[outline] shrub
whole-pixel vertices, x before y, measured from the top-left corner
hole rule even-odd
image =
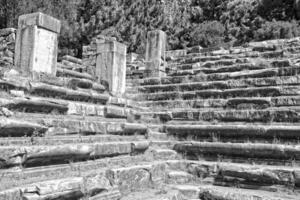
[[[272,20],[274,21],[268,21],[263,24],[261,28],[256,31],[254,35],[254,39],[257,41],[273,39],[277,39],[290,38],[295,37],[300,35],[300,29],[299,24],[295,21],[288,22],[284,21],[278,21]]]
[[[191,45],[194,45],[192,46],[199,45],[205,47],[214,47],[222,45],[224,41],[224,35],[225,29],[224,27],[220,22],[216,21],[206,21],[203,23],[198,25],[191,34],[191,40],[192,38]]]

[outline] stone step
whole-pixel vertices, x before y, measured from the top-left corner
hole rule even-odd
[[[119,200],[184,200],[182,196],[178,190],[177,190],[161,188],[159,189],[147,189],[144,191],[132,192],[129,194],[124,196]]]
[[[127,87],[127,94],[146,93],[168,92],[175,91],[179,92],[199,90],[214,89],[229,89],[245,87],[262,87],[271,86],[294,85],[300,85],[300,76],[296,75],[294,76],[268,77],[264,78],[253,78],[241,79],[221,81],[208,81],[190,82],[184,83],[166,84],[150,85],[131,87]]]
[[[168,135],[167,134],[162,132],[156,131],[151,130],[151,128],[149,128],[147,134],[147,138],[151,140],[166,140],[168,139]]]
[[[193,176],[193,175],[183,171],[178,171],[172,170],[174,171],[169,171],[167,174],[167,184],[187,184],[192,183],[195,181],[196,177]]]
[[[62,68],[57,68],[57,74],[55,74],[59,77],[67,77],[82,78],[92,80],[96,79],[91,75],[87,73],[83,73],[68,69]]]
[[[78,143],[74,144],[54,145],[42,145],[20,146],[6,146],[0,147],[1,163],[1,168],[8,168],[18,166],[26,167],[45,166],[50,165],[63,164],[71,162],[76,162],[84,160],[89,160],[100,159],[106,157],[110,157],[122,155],[128,155],[145,152],[149,147],[149,141],[132,141],[130,142],[119,142],[97,143]]]
[[[186,83],[198,82],[217,81],[235,80],[240,79],[243,81],[245,79],[266,78],[266,79],[270,78],[271,81],[274,76],[297,76],[300,72],[300,67],[288,67],[284,68],[274,68],[259,70],[254,70],[238,72],[228,73],[219,73],[204,75],[199,74],[197,75],[172,76],[170,76],[159,78],[150,77],[150,78],[141,79],[138,81],[134,81],[135,86],[141,85],[143,86],[154,85],[158,85]]]
[[[83,78],[76,78],[60,77],[56,77],[43,76],[39,77],[39,82],[52,85],[57,86],[63,87],[71,89],[91,89],[101,93],[104,93],[106,89],[103,85],[93,81],[89,79]]]
[[[190,121],[209,122],[213,123],[228,122],[233,122],[256,123],[254,122],[269,123],[279,122],[286,123],[296,123],[300,121],[299,116],[300,111],[299,107],[276,107],[262,110],[260,109],[228,110],[208,109],[203,110],[195,109],[174,109],[169,111],[145,112],[141,113],[141,120],[145,122],[152,119],[153,123],[156,121],[165,123],[172,120],[177,121]]]
[[[29,92],[30,94],[45,97],[61,98],[61,99],[87,102],[100,103],[105,104],[109,99],[109,95],[107,94],[102,94],[95,92],[96,91],[86,89],[86,90],[83,89],[79,90],[73,90],[62,87],[55,86],[42,83],[31,83],[31,87]]]
[[[179,156],[176,151],[169,149],[162,149],[158,148],[154,148],[150,150],[150,151],[153,156],[154,160],[170,160],[174,159],[174,160],[179,158]],[[149,143],[152,145],[152,142]]]
[[[249,48],[239,49],[232,49],[230,53],[216,55],[208,53],[192,53],[188,54],[185,56],[181,56],[173,59],[168,62],[171,63],[194,63],[198,62],[215,61],[225,59],[235,59],[254,58],[265,59],[282,58],[286,58],[295,57],[293,56],[300,52],[300,48],[296,46],[294,47],[286,47],[282,49],[265,51],[264,52],[254,51],[253,50]]]
[[[66,60],[62,60],[62,62],[61,63],[57,63],[57,67],[63,70],[69,70],[81,73],[85,73],[89,70],[86,69],[89,67],[82,65]],[[60,75],[62,75],[61,73]]]
[[[59,86],[52,85],[44,83],[38,82],[28,82],[28,80],[22,80],[21,83],[17,83],[21,81],[20,80],[1,80],[0,83],[0,87],[6,91],[15,90],[21,90],[25,92],[25,94],[38,95],[38,96],[60,98],[68,100],[83,101],[97,103],[106,103],[109,99],[110,96],[107,94],[100,93],[94,90],[90,89],[79,89],[75,90]]]
[[[0,137],[17,137],[24,136],[41,135],[45,133],[48,129],[49,128],[45,126],[37,123],[33,123],[29,121],[15,119],[11,119],[4,117],[0,117]]]
[[[0,193],[0,198],[9,200],[18,199],[24,199],[28,200],[35,199],[46,199],[50,200],[59,199],[66,199],[79,200],[84,197],[87,198],[88,196],[90,200],[95,199],[105,199],[118,200],[121,196],[121,194],[117,187],[114,187],[110,185],[107,179],[104,175],[103,177],[96,177],[92,178],[90,177],[85,180],[84,177],[79,177],[69,178],[40,182],[18,188],[11,189]]]
[[[204,55],[200,53],[192,53],[185,56],[178,57],[174,59],[173,59],[169,62],[171,67],[177,64],[182,65],[188,65],[193,63],[204,62],[214,61],[225,60],[242,59],[246,58],[246,56],[245,54],[237,55],[227,54],[229,55]]]
[[[64,60],[66,60],[71,62],[76,63],[80,65],[82,65],[83,64],[82,59],[77,58],[69,55],[66,55],[61,58]]]
[[[196,184],[189,182],[184,188],[177,183],[177,189],[186,197],[192,198],[190,195],[198,194],[200,186],[205,185],[211,187],[220,187],[211,185],[212,184],[229,183],[228,181],[233,179],[224,179],[229,176],[236,178],[235,185],[228,187],[228,190],[237,189],[236,187],[240,187],[238,190],[244,191],[271,194],[292,195],[298,195],[299,179],[299,169],[295,167],[277,166],[251,165],[201,161],[173,160],[153,162],[150,165],[150,160],[146,162],[130,166],[130,162],[139,160],[140,159],[129,158],[125,161],[125,156],[124,160],[129,166],[124,167],[112,166],[110,165],[117,162],[121,159],[116,159],[109,164],[105,161],[90,163],[94,166],[87,171],[84,171],[84,167],[75,163],[73,167],[67,166],[63,168],[57,168],[57,174],[63,174],[65,170],[68,176],[62,177],[57,177],[55,181],[42,182],[44,179],[37,179],[33,184],[29,182],[24,182],[24,186],[15,185],[16,188],[0,192],[0,197],[5,196],[8,200],[11,194],[19,194],[15,191],[26,191],[22,194],[29,194],[33,188],[40,188],[40,195],[54,193],[56,187],[48,187],[53,186],[58,182],[62,185],[59,189],[64,191],[64,186],[72,187],[69,183],[73,183],[72,185],[76,185],[74,179],[80,183],[87,183],[84,187],[85,191],[89,191],[95,187],[99,187],[98,183],[102,183],[102,188],[107,183],[116,190],[119,190],[122,197],[134,197],[128,193],[137,194],[133,191],[140,191],[144,190],[146,195],[150,185],[155,190],[159,189],[165,195],[170,187],[174,187],[174,185],[164,185],[165,178],[172,177],[181,179],[187,176],[191,178],[201,179],[203,181]],[[24,169],[23,176],[32,177],[44,172],[38,172],[37,169]],[[11,177],[20,172],[5,173],[4,178]],[[9,189],[12,184],[10,183],[7,185],[1,185],[2,189]],[[82,170],[82,173],[75,175],[77,170]],[[35,185],[35,187],[29,187],[27,184]],[[45,167],[44,173],[50,170]],[[272,193],[268,192],[264,190],[274,191]],[[64,180],[65,184],[62,184],[61,180]],[[213,178],[207,182],[209,177]],[[282,190],[281,186],[287,188]],[[66,178],[71,175],[73,178]],[[77,164],[79,168],[75,170]],[[179,170],[181,171],[174,171],[174,169]],[[98,169],[102,165],[102,169]],[[73,171],[73,175],[69,172]],[[86,182],[82,182],[83,178]],[[251,189],[247,191],[245,188]],[[93,170],[95,167],[98,170]]]
[[[247,122],[262,122],[266,123],[277,122],[300,122],[300,107],[278,107],[272,108],[272,107],[263,110],[259,109],[247,108],[243,110],[232,110],[204,109],[198,110],[200,109],[175,109],[165,112],[146,112],[140,114],[148,118],[158,118],[163,120],[161,121],[180,120],[193,120],[197,121],[220,122],[240,122],[238,121]],[[167,116],[170,119],[166,119]]]
[[[139,189],[150,189],[147,187],[157,187],[157,184],[162,184],[165,170],[165,164],[160,162],[152,163],[142,163],[134,166],[105,168],[100,170],[89,171],[78,175],[77,176],[61,178],[60,179],[36,182],[26,185],[18,186],[12,189],[1,191],[0,194],[1,199],[13,200],[14,199],[47,199],[51,200],[58,199],[70,199],[78,200],[82,198],[95,199],[119,199],[133,191],[139,191]]]
[[[154,124],[158,126],[160,126],[159,127],[158,131],[163,132],[163,125],[216,125],[216,123],[204,121],[185,120],[173,120],[169,121],[164,124],[160,124],[152,123]],[[287,122],[275,122],[271,123],[257,122],[253,122],[252,125],[260,125],[267,126],[265,125],[283,126],[296,126],[300,125],[300,123],[298,122],[291,123]],[[250,123],[240,122],[218,122],[219,125],[246,125]]]
[[[296,106],[300,106],[300,96],[282,96],[280,97],[253,97],[241,98],[215,99],[206,99],[184,100],[176,100],[154,101],[149,101],[139,102],[143,105],[151,108],[152,111],[165,111],[163,110],[169,111],[175,108],[179,109],[182,108],[188,109],[197,108],[202,108],[200,109],[206,108],[217,109],[228,108],[240,110],[248,108],[259,109],[265,109],[271,107],[280,107],[284,106],[289,107]]]
[[[249,70],[259,70],[273,68],[291,67],[294,66],[293,61],[294,60],[289,59],[285,59],[283,60],[276,60],[272,61],[268,60],[266,61],[262,61],[248,60],[243,62],[241,61],[232,61],[231,60],[232,64],[230,64],[230,60],[226,61],[226,62],[222,60],[218,61],[212,61],[201,63],[187,64],[171,66],[169,68],[169,76],[175,76],[178,74],[184,74],[185,70],[187,72],[185,73],[200,74],[198,73],[205,74],[223,73],[228,72],[235,72]]]
[[[186,70],[179,70],[173,73],[168,74],[169,77],[185,76],[189,75],[190,76],[201,76],[199,77],[204,78],[207,80],[225,80],[229,79],[250,78],[270,77],[275,76],[284,76],[295,75],[299,74],[299,66],[291,66],[293,67],[275,68],[271,68],[257,69],[247,70],[228,72],[204,73],[205,71],[207,72],[207,70],[198,69]]]
[[[39,126],[49,128],[45,135],[70,135],[75,134],[86,135],[105,134],[128,135],[133,135],[146,134],[148,128],[147,125],[136,123],[126,123],[126,120],[121,118],[106,118],[94,116],[87,116],[65,115],[50,115],[30,113],[15,113],[12,119],[15,119],[21,121],[26,119],[30,122],[36,124],[40,124]]]
[[[76,60],[71,61],[69,60],[71,59],[67,60],[63,58],[61,63],[66,66],[72,70],[77,71],[83,73],[81,72],[85,72],[87,71],[86,69],[87,67],[81,64],[79,64],[75,62],[72,62]]]
[[[233,143],[211,142],[183,142],[175,144],[174,149],[178,152],[183,154],[186,158],[191,159],[221,160],[226,160],[228,159],[232,162],[242,162],[247,163],[251,162],[269,164],[279,163],[284,164],[289,164],[295,166],[299,166],[300,154],[300,145],[269,144],[257,143]]]
[[[216,200],[214,199],[223,200],[248,200],[252,199],[269,200],[297,200],[298,198],[298,194],[279,193],[273,192],[261,191],[245,189],[216,186],[206,185],[170,185],[169,187],[172,189],[178,190],[182,193],[185,198],[192,199],[199,199]]]
[[[29,93],[33,92],[35,86],[45,87],[52,88],[53,91],[58,90],[65,93],[68,91],[71,93],[87,91],[94,93],[99,93],[101,94],[105,92],[106,88],[102,85],[87,79],[81,78],[71,78],[57,77],[41,76],[39,77],[39,81],[33,81],[27,78],[18,76],[16,77],[13,76],[9,77],[5,77],[0,80],[0,86],[3,90],[7,91],[12,90],[17,90],[24,91],[24,93]]]
[[[191,125],[193,124],[187,125],[182,124],[180,125],[173,124],[175,125],[164,125],[164,131],[170,136],[172,136],[179,140],[184,141],[190,139],[196,140],[198,141],[207,140],[212,142],[217,141],[228,141],[232,142],[249,141],[262,141],[272,143],[279,142],[283,143],[285,141],[291,142],[294,141],[297,145],[297,142],[300,138],[300,126],[294,124],[288,125],[275,125],[277,124],[270,125],[248,124],[229,124]]]
[[[0,100],[1,101],[1,105],[0,106],[3,107],[7,108],[10,110],[15,111],[28,112],[49,113],[54,113],[65,114],[68,112],[69,108],[67,103],[60,102],[55,99],[53,99],[53,101],[40,98],[28,98],[17,97],[13,98],[5,99],[4,98]]]
[[[93,135],[85,136],[81,135],[55,136],[47,136],[47,135],[43,137],[27,137],[1,138],[0,145],[1,146],[8,146],[13,145],[11,146],[30,145],[57,145],[68,144],[79,143],[108,142],[122,142],[135,141],[146,140],[145,136],[141,135],[133,135],[135,136],[127,135],[121,135],[123,136],[115,135]]]
[[[6,93],[7,98],[0,98],[0,107],[10,109],[8,110],[14,111],[30,113],[42,113],[49,114],[53,113],[58,114],[79,115],[90,116],[104,116],[106,110],[112,111],[111,107],[115,108],[114,111],[122,112],[127,115],[131,114],[135,114],[139,111],[146,111],[149,109],[143,106],[138,102],[122,98],[114,97],[110,97],[106,105],[102,105],[85,102],[72,101],[52,98],[42,97],[38,97],[30,95],[26,95],[19,97],[14,97],[13,94]]]
[[[194,184],[198,183],[223,186],[236,187],[247,189],[264,190],[276,192],[287,190],[300,192],[299,178],[300,168],[291,166],[254,165],[246,164],[241,164],[226,162],[193,161],[189,160],[168,160],[167,165],[169,170],[178,172],[180,180],[180,175],[183,177],[190,177],[189,179],[185,179],[185,183],[180,184]]]
[[[270,97],[291,96],[295,96],[299,95],[300,87],[298,86],[269,86],[265,87],[250,87],[244,88],[222,89],[215,89],[197,90],[182,92],[174,91],[168,92],[152,93],[136,95],[131,95],[135,100],[148,101],[152,101],[175,100],[183,100],[206,99],[222,99],[242,97]]]
[[[153,157],[142,154],[140,155],[128,155],[116,156],[109,158],[98,159],[94,160],[90,160],[82,162],[72,162],[68,164],[53,165],[47,166],[36,167],[26,168],[18,169],[20,168],[1,169],[0,172],[1,176],[0,183],[0,191],[6,190],[12,188],[43,181],[54,179],[60,179],[69,177],[88,176],[92,174],[103,174],[105,177],[105,170],[113,168],[135,165],[153,162]]]
[[[231,66],[237,64],[248,63],[249,61],[249,59],[244,59],[230,58],[230,56],[226,56],[228,57],[222,57],[225,59],[219,58],[221,59],[211,60],[205,60],[209,57],[201,58],[201,57],[197,59],[195,58],[185,60],[185,64],[181,65],[179,63],[179,67],[178,65],[168,65],[168,67],[170,70],[175,69],[173,70],[178,70],[193,69],[198,67],[207,68],[214,68],[220,66]],[[188,67],[188,64],[193,65],[190,67]],[[180,66],[182,66],[185,68],[180,68]]]

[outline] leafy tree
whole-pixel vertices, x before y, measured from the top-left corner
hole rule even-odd
[[[199,45],[205,47],[214,47],[222,45],[224,42],[224,37],[225,29],[223,25],[220,22],[216,21],[205,21],[205,22],[201,24],[197,27],[195,29],[192,33],[191,36],[193,39],[193,45]]]
[[[299,24],[295,21],[290,22],[282,21],[278,21],[274,20],[270,22],[269,21],[265,22],[261,28],[257,30],[257,31],[255,34],[254,39],[259,41],[264,40],[275,39],[290,38],[295,37],[300,35],[300,28]]]
[[[60,54],[69,54],[80,57],[82,53],[82,46],[89,44],[94,36],[101,34],[108,36],[116,37],[118,41],[122,42],[128,45],[128,50],[141,53],[144,51],[147,32],[151,30],[158,29],[165,31],[168,37],[168,49],[174,49],[183,48],[194,45],[213,46],[224,44],[229,45],[240,45],[246,42],[271,38],[276,38],[289,37],[298,35],[298,22],[296,21],[297,8],[300,8],[299,0],[187,0],[70,0],[0,0],[0,28],[11,27],[17,27],[18,15],[39,11],[51,15],[61,20],[62,24],[62,30],[59,38]]]

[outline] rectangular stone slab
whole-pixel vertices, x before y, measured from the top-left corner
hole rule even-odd
[[[158,77],[159,77],[163,76],[165,69],[164,63],[165,61],[166,38],[166,34],[162,31],[158,30],[154,30],[156,31],[150,31],[147,36],[146,54],[145,56],[147,63],[146,67],[148,72],[149,72],[149,76]]]
[[[300,145],[277,145],[273,144],[251,143],[225,143],[215,142],[211,143],[207,142],[191,142],[189,143],[179,143],[174,146],[174,150],[182,153],[184,152],[189,154],[190,153],[197,155],[197,154],[202,155],[224,155],[232,157],[254,158],[273,159],[281,159],[285,160],[292,159],[299,160],[300,156]]]
[[[27,27],[36,25],[37,26],[40,28],[46,29],[55,33],[59,33],[60,31],[61,25],[60,21],[48,15],[42,14],[44,13],[36,12],[38,13],[27,14],[20,16],[19,19],[18,23],[18,27],[22,29]]]
[[[96,77],[98,81],[102,81],[107,82],[110,91],[116,94],[122,94],[125,92],[126,76],[126,50],[127,52],[126,46],[122,44],[115,41],[108,41],[104,43],[97,43],[97,56],[96,73]]]
[[[55,76],[56,74],[57,53],[58,49],[58,34],[60,30],[60,21],[56,19],[41,13],[32,13],[34,14],[24,15],[20,16],[19,19],[16,44],[15,63],[16,69],[20,71],[23,75],[33,75],[37,74],[44,73]]]

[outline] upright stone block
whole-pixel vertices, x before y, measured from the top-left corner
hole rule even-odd
[[[165,60],[166,40],[166,33],[160,30],[155,30],[153,31],[148,32],[147,36],[146,55],[145,57],[146,59],[148,75],[154,77],[160,77],[164,75],[165,75]]]
[[[127,48],[126,45],[119,43],[115,41],[102,41],[97,43],[97,50],[96,73],[96,77],[99,82],[104,81],[108,83],[109,89],[113,94],[122,94],[125,92],[126,76],[126,52]]]
[[[60,21],[52,17],[38,12],[38,13],[27,14],[19,17],[17,34],[15,59],[15,63],[16,69],[25,75],[31,75],[43,73],[55,76],[56,74],[57,55],[58,47],[58,35],[61,26]]]

